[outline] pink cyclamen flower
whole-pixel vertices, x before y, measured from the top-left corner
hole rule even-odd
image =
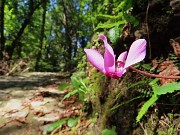
[[[106,36],[102,35],[99,35],[99,39],[103,40],[105,46],[104,59],[103,57],[97,50],[91,49],[84,49],[84,52],[85,50],[89,62],[100,71],[107,76],[117,79],[121,77],[126,71],[126,67],[127,68],[132,65],[141,61],[145,58],[146,52],[146,40],[144,39],[139,39],[133,42],[130,48],[128,54],[127,51],[126,51],[120,54],[117,60],[115,60],[115,55],[112,47],[108,44]]]

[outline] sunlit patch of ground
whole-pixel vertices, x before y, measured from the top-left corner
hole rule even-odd
[[[65,111],[60,104],[60,100],[68,91],[61,91],[57,89],[60,83],[69,81],[68,74],[56,73],[37,73],[30,73],[19,76],[0,76],[0,134],[5,135],[23,135],[21,134],[30,135],[34,135],[47,134],[45,126],[49,123],[51,123],[60,119],[60,114]]]

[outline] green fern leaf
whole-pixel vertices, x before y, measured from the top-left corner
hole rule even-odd
[[[160,87],[155,90],[154,91],[155,94],[160,95],[174,92],[176,90],[180,90],[180,82],[172,82],[174,83],[169,83],[164,85]]]
[[[114,23],[110,23],[108,22],[101,24],[103,23],[99,23],[97,27],[96,26],[95,31],[100,28],[104,28],[107,29],[112,28],[112,27],[121,25],[126,23],[126,21],[124,20],[120,21]]]
[[[106,20],[113,19],[118,19],[122,18],[123,14],[121,13],[117,14],[119,15],[111,15],[103,14],[99,14],[95,17],[98,19],[102,19]]]
[[[130,0],[124,0],[114,9],[116,13],[117,12],[122,11],[127,11],[128,9],[132,7],[132,1]]]
[[[132,0],[124,0],[124,2],[122,6],[123,10],[123,11],[127,11],[128,9],[132,7]]]
[[[116,12],[122,11],[123,9],[124,4],[125,6],[125,1],[123,1],[113,10]]]
[[[138,114],[138,116],[136,118],[136,122],[139,122],[141,118],[142,118],[149,108],[159,97],[159,95],[158,97],[155,93],[147,102],[145,102],[140,111]]]
[[[146,102],[145,102],[140,111],[138,114],[138,116],[136,118],[136,122],[139,122],[140,120],[144,115],[152,104],[158,99],[160,95],[174,92],[176,90],[180,90],[180,83],[178,82],[169,83],[160,87],[159,88],[157,82],[158,80],[159,79],[154,79],[153,81],[148,84],[152,87],[152,88],[154,92],[154,95]]]
[[[134,25],[132,26],[137,26],[139,23],[139,21],[133,16],[132,15],[125,12],[122,14],[124,15],[124,19],[128,22],[130,22],[130,23]]]
[[[159,79],[159,78],[156,78],[149,83],[149,84],[152,88],[153,91],[157,91],[155,90],[159,88],[157,81],[158,83]]]

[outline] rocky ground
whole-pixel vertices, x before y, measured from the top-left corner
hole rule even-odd
[[[0,76],[0,135],[36,135],[47,134],[47,130],[48,124],[58,120],[61,114],[64,110],[63,106],[59,100],[64,96],[65,92],[57,89],[60,83],[69,81],[68,78],[68,73],[44,73],[34,72],[32,73],[28,73],[20,75],[12,76]]]

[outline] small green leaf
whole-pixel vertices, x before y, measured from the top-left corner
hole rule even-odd
[[[66,121],[70,118],[65,118],[52,124],[48,126],[48,127],[47,131],[50,132],[54,130],[56,128],[63,125],[65,122],[66,124]]]
[[[113,129],[105,129],[102,131],[102,135],[117,135],[117,133],[115,131],[115,127],[111,128]]]
[[[143,64],[141,65],[144,69],[149,70],[153,67],[149,64]]]
[[[76,95],[74,94],[78,93],[78,89],[74,89],[76,90],[71,91],[65,95],[61,101],[65,100],[65,99],[70,97],[71,96]]]
[[[90,118],[90,123],[96,123],[97,122],[97,118],[92,118],[91,120]]]
[[[76,89],[79,88],[80,83],[79,80],[76,79],[78,78],[71,76],[71,83]]]
[[[112,43],[112,44],[116,44],[119,38],[120,32],[119,28],[116,26],[112,28],[108,31],[108,35],[107,35],[110,40]]]
[[[66,82],[64,82],[60,84],[58,88],[60,90],[65,90],[70,84]]]
[[[79,119],[79,117],[75,118],[70,118],[67,123],[69,127],[74,127],[77,123]]]

